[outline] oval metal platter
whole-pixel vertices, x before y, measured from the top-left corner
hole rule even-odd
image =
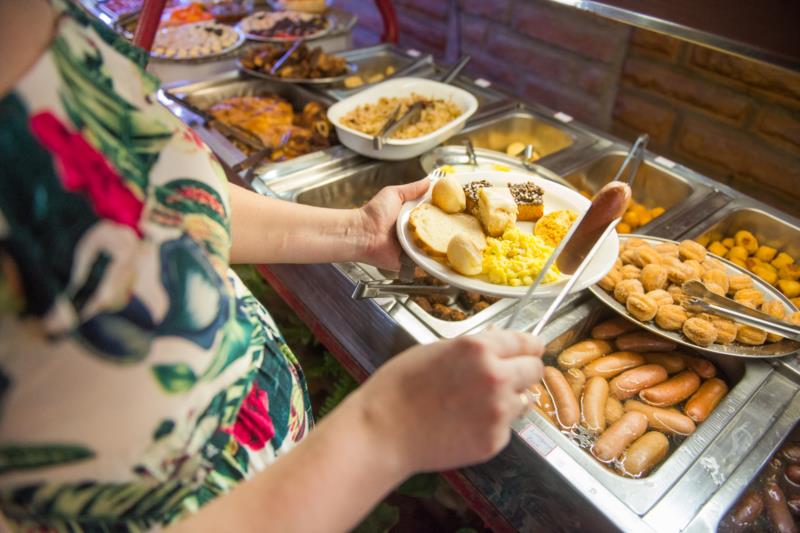
[[[758,346],[751,346],[735,343],[729,345],[713,344],[707,347],[699,346],[689,341],[685,336],[678,332],[667,331],[658,327],[652,322],[643,322],[630,315],[624,305],[620,304],[612,295],[596,285],[592,285],[589,289],[600,300],[620,315],[650,332],[673,341],[679,344],[701,352],[747,358],[766,358],[781,357],[795,354],[800,348],[800,342],[784,339],[776,343],[768,343]],[[724,264],[729,274],[746,274],[753,279],[754,287],[764,293],[766,297],[778,300],[784,305],[789,314],[798,310],[784,295],[760,278],[745,269],[709,252],[708,256],[719,261]],[[644,235],[629,234],[620,236],[620,247],[631,238],[639,238],[652,245],[667,243],[680,244],[676,241]]]
[[[169,56],[161,55],[151,51],[150,57],[161,62],[178,62],[182,63],[191,62],[204,62],[210,59],[219,58],[228,54],[239,48],[245,41],[245,35],[237,28],[224,25],[219,25],[224,27],[226,31],[230,30],[236,33],[237,37],[236,41],[229,46],[217,52],[194,57],[186,57],[180,58],[173,56]]]
[[[326,23],[325,27],[311,34],[301,36],[283,37],[271,37],[253,33],[249,27],[249,19],[254,18],[258,18],[259,13],[265,13],[263,12],[257,12],[244,18],[237,24],[237,28],[241,30],[247,39],[255,41],[277,43],[282,43],[293,42],[300,38],[310,41],[328,34],[334,29],[335,24],[330,16],[325,16]],[[267,13],[281,13],[279,12],[266,12]]]

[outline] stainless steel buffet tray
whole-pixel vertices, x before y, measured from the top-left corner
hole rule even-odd
[[[325,107],[334,102],[330,98],[300,86],[247,77],[234,70],[201,82],[184,83],[182,82],[166,85],[159,91],[158,98],[163,103],[184,122],[197,130],[212,149],[227,165],[234,166],[248,156],[219,131],[207,125],[206,110],[224,98],[259,95],[277,95],[289,101],[296,112],[302,111],[303,107],[310,102],[316,102]],[[283,162],[273,163],[264,163],[263,168],[285,169],[282,173],[290,173],[299,169],[351,156],[351,152],[339,144]]]
[[[533,410],[513,426],[518,435],[541,455],[582,493],[590,497],[595,493],[600,506],[622,504],[618,509],[624,515],[624,508],[648,522],[651,515],[668,522],[674,519],[664,514],[662,503],[677,499],[683,507],[689,505],[688,499],[700,506],[729,476],[789,401],[797,388],[795,384],[774,372],[771,366],[761,361],[710,358],[725,375],[732,389],[706,421],[699,425],[695,433],[683,441],[657,469],[646,477],[638,479],[625,478],[609,470]],[[598,301],[587,300],[551,323],[543,332],[547,355],[555,355],[571,344],[586,337],[592,326],[601,320],[612,316]],[[692,491],[675,491],[675,487],[684,485],[686,479],[692,480]],[[742,439],[742,420],[747,422],[749,439]],[[682,508],[681,514],[687,521],[694,515]],[[650,524],[655,529],[661,532],[663,522]]]
[[[462,132],[448,140],[445,144],[460,144],[468,138],[476,148],[483,148],[505,153],[508,146],[515,141],[532,145],[541,158],[535,162],[547,168],[557,158],[565,158],[580,155],[581,151],[595,143],[597,138],[589,133],[557,118],[555,114],[549,114],[538,110],[531,106],[516,103],[473,120],[469,122]],[[578,161],[582,163],[586,160],[580,157]]]
[[[510,105],[508,96],[501,92],[491,88],[491,83],[484,79],[477,80],[461,75],[449,83],[463,89],[472,94],[476,97],[479,106],[475,116],[478,117],[496,110],[501,107]],[[448,72],[449,68],[445,66],[434,63],[422,64],[412,75],[439,80]]]

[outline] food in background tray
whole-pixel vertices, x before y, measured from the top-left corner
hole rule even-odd
[[[616,227],[617,232],[621,234],[633,233],[636,229],[649,223],[654,219],[660,216],[665,212],[665,208],[658,206],[652,208],[648,208],[642,204],[632,199],[624,215],[622,220]],[[591,192],[584,188],[579,191],[582,195],[591,200],[593,196]]]
[[[394,74],[397,71],[393,65],[387,65],[383,71],[378,71],[370,73],[358,74],[350,76],[344,79],[343,83],[346,88],[350,89],[360,87],[366,84],[370,84],[377,83]]]
[[[253,10],[244,3],[233,0],[228,1],[220,1],[210,4],[206,4],[206,8],[216,21],[225,24],[235,24],[248,15]]]
[[[745,274],[730,274],[723,264],[709,255],[703,246],[693,240],[684,240],[680,244],[666,243],[652,246],[640,238],[630,238],[620,246],[619,263],[597,284],[604,290],[612,294],[619,303],[625,306],[630,315],[643,322],[653,321],[661,330],[681,332],[687,339],[698,346],[707,347],[713,344],[740,344],[753,346],[780,341],[781,337],[753,327],[741,325],[727,319],[706,313],[696,314],[683,309],[682,304],[687,298],[681,287],[683,283],[694,279],[702,281],[708,290],[754,309],[759,309],[777,318],[793,323],[800,323],[800,313],[788,314],[782,302],[775,300],[766,300],[765,295],[753,286],[752,278]]]
[[[527,145],[524,142],[514,141],[507,146],[506,150],[506,154],[513,157],[518,157],[522,156]],[[533,162],[541,158],[541,154],[534,148],[531,155],[527,160],[529,162]]]
[[[438,319],[446,321],[462,321],[486,309],[499,299],[467,291],[459,291],[454,304],[448,304],[448,297],[438,294],[420,295],[411,297],[410,300],[427,313]],[[413,283],[419,285],[428,285],[441,286],[445,283],[416,268]]]
[[[742,531],[797,531],[800,524],[800,449],[800,442],[795,439],[784,443],[777,453],[772,457],[719,524],[718,532],[723,533],[732,533]]]
[[[796,306],[800,307],[800,267],[792,256],[776,248],[759,242],[752,232],[745,230],[740,230],[731,236],[713,241],[707,236],[700,237],[696,240],[706,247],[710,252],[723,257],[743,268],[747,269],[768,283],[774,286],[790,299]]]
[[[287,11],[279,12],[261,12],[255,13],[243,19],[240,23],[240,28],[249,35],[266,39],[283,40],[295,40],[299,38],[311,38],[327,31],[330,23],[326,17],[321,15]]]
[[[430,202],[421,203],[410,213],[409,224],[416,242],[430,256],[450,266],[454,271],[466,276],[479,276],[491,283],[512,286],[530,285],[578,215],[570,211],[558,211],[542,216],[544,201],[542,189],[532,182],[510,184],[506,187],[495,187],[485,180],[478,180],[462,185],[453,175],[446,175],[434,184]],[[538,219],[533,233],[521,230],[516,224],[520,220],[533,221]],[[544,283],[551,283],[561,279],[557,267],[553,266],[544,278]]]
[[[232,27],[211,22],[203,22],[160,29],[156,34],[153,49],[151,53],[153,56],[172,59],[193,59],[209,57],[221,54],[233,49],[240,44],[240,34]]]
[[[295,112],[291,103],[275,95],[270,96],[245,96],[228,98],[216,103],[208,111],[211,116],[230,127],[237,128],[257,138],[264,147],[275,149],[269,157],[269,161],[282,161],[331,146],[334,134],[322,106],[315,102],[308,102],[300,113]]]
[[[552,360],[547,359],[543,383],[530,389],[535,398],[533,408],[594,457],[623,475],[638,478],[646,475],[657,467],[698,425],[707,419],[727,393],[728,386],[710,361],[688,354],[675,352],[676,345],[614,318],[596,325],[592,330],[592,337],[569,346]]]
[[[161,26],[166,27],[177,26],[192,23],[214,20],[213,15],[207,11],[204,4],[198,2],[194,2],[187,5],[174,8],[166,12],[162,17]]]
[[[326,53],[319,47],[309,48],[306,44],[302,44],[283,64],[274,75],[281,78],[308,79],[329,78],[345,75],[349,69],[344,58]],[[270,71],[272,67],[285,53],[291,45],[267,44],[247,51],[241,58],[241,63],[245,68],[271,75]]]
[[[398,117],[402,116],[413,103],[422,102],[424,106],[419,119],[415,122],[404,125],[392,134],[391,139],[409,139],[423,136],[439,129],[456,119],[462,114],[462,110],[451,100],[430,98],[414,93],[408,97],[382,97],[377,102],[360,105],[341,117],[341,124],[347,127],[372,136],[377,134],[399,107]]]

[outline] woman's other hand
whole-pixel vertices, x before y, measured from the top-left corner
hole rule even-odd
[[[429,180],[425,178],[405,185],[385,187],[363,207],[359,210],[360,220],[367,238],[367,245],[363,255],[358,260],[371,264],[379,268],[395,271],[400,269],[400,257],[401,249],[396,236],[395,224],[403,203],[418,198],[428,190]]]
[[[544,369],[540,357],[543,352],[542,342],[527,333],[498,330],[412,348],[394,358],[385,365],[354,394],[364,413],[363,419],[371,431],[377,432],[387,459],[394,459],[411,473],[419,471],[444,470],[485,461],[497,454],[509,442],[511,422],[522,413],[526,406],[521,397],[529,386],[540,381]]]

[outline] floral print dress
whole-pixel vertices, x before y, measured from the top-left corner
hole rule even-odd
[[[311,415],[304,379],[298,364],[268,314],[229,269],[230,208],[224,171],[204,144],[154,99],[158,81],[144,72],[145,54],[67,4],[56,3],[60,22],[49,50],[10,95],[0,98],[0,510],[9,524],[22,531],[144,531],[174,522],[260,470],[299,441],[309,430]]]

